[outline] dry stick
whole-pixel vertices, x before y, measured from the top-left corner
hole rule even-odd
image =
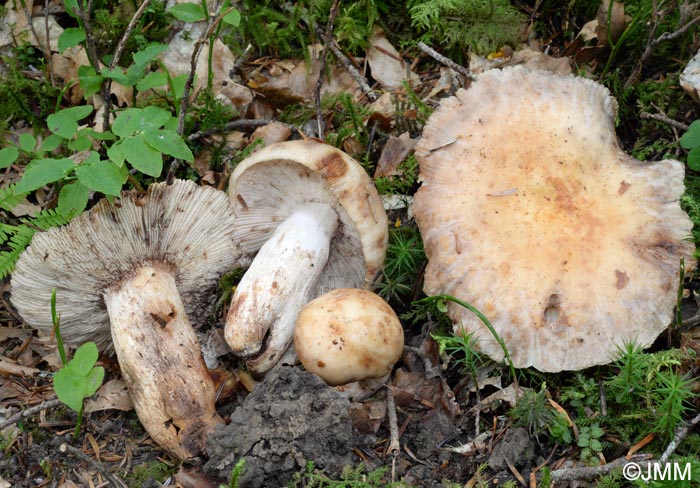
[[[321,103],[321,90],[327,62],[328,54],[325,44],[322,53],[319,75],[315,88],[315,101],[318,131],[318,138],[322,140],[324,135],[323,124],[323,117]],[[336,17],[338,13],[340,0],[334,0],[334,1],[330,10],[325,33],[327,38],[332,38],[333,26]]]
[[[109,66],[110,69],[114,69],[118,64],[120,60],[127,42],[137,23],[145,12],[146,9],[151,2],[151,0],[144,0],[132,17],[128,25],[117,46]],[[111,101],[110,97],[107,96],[104,101],[105,107],[103,123],[103,126],[106,131],[109,127],[110,109]],[[105,91],[108,95],[111,91],[112,79],[107,78],[105,85]]]
[[[660,464],[665,464],[680,444],[687,436],[692,429],[700,422],[700,413],[698,415],[677,430],[675,435],[673,439],[668,446],[660,458],[659,461]]]
[[[12,416],[6,420],[0,423],[0,430],[1,430],[13,424],[42,410],[56,407],[62,405],[61,401],[57,399],[45,401],[32,407],[26,409]]]
[[[218,24],[216,17],[210,16],[207,22],[207,27],[200,36],[198,40],[195,42],[190,61],[190,70],[183,89],[183,94],[180,101],[180,109],[178,115],[178,122],[177,133],[182,135],[184,131],[184,121],[190,93],[194,80],[198,59],[203,46],[208,40],[213,30]],[[180,164],[180,158],[175,158],[172,162],[169,169],[166,180],[168,184],[172,184],[176,172]],[[217,1],[214,11],[218,11],[219,5]],[[214,47],[210,45],[210,50]]]
[[[46,49],[44,55],[46,59],[49,78],[51,85],[55,87],[55,82],[53,70],[53,62],[51,53],[50,42],[50,36],[48,19],[49,13],[49,0],[44,0],[44,21],[46,36]]]
[[[623,467],[626,464],[634,462],[641,467],[647,466],[651,461],[645,461],[650,455],[643,454],[632,456],[628,460],[624,457],[615,460],[607,464],[591,467],[562,469],[551,471],[551,482],[564,481],[589,480],[599,476],[606,475],[615,469]]]
[[[631,73],[624,86],[626,87],[630,86],[634,82],[641,71],[643,65],[648,59],[651,56],[653,49],[663,42],[676,39],[687,32],[691,27],[700,21],[700,16],[694,18],[682,26],[672,33],[666,32],[662,34],[657,38],[653,40],[649,40],[646,47],[637,64]],[[654,30],[657,24],[654,24],[652,31]]]
[[[45,26],[46,39],[43,41],[47,43],[44,46],[34,27],[33,22],[32,15],[26,5],[26,2],[21,2],[23,12],[26,18],[32,34],[41,48],[49,69],[51,84],[54,85],[53,80],[53,73],[51,67],[51,60],[50,41],[48,23],[48,11],[45,6],[44,12]]]
[[[681,130],[687,130],[689,126],[681,122],[672,119],[662,114],[654,114],[647,112],[642,111],[640,115],[642,118],[649,119],[653,119],[658,121],[663,122],[671,126]]]
[[[418,43],[418,47],[424,52],[439,62],[443,64],[466,77],[471,80],[475,80],[476,76],[467,69],[446,57],[438,53],[433,49],[421,41]]]
[[[104,466],[85,454],[80,450],[68,444],[64,443],[60,445],[59,450],[62,453],[68,453],[76,457],[89,465],[98,471],[109,481],[111,485],[117,488],[128,488],[127,485],[120,480],[114,477],[110,472],[106,470]]]
[[[353,64],[347,56],[342,52],[333,39],[328,39],[323,32],[317,27],[316,32],[317,34],[325,44],[329,48],[358,85],[362,91],[370,101],[374,101],[378,99],[378,97],[373,91],[366,80]]]
[[[392,456],[392,472],[391,477],[393,483],[395,480],[395,470],[396,460],[400,450],[397,416],[393,392],[391,388],[387,388],[387,412],[390,434],[390,442],[386,452]]]

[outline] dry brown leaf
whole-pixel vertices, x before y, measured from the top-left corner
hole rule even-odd
[[[31,330],[25,329],[18,327],[13,327],[13,328],[5,326],[0,325],[0,342],[13,338],[17,338],[31,333]]]
[[[680,85],[696,102],[700,102],[700,51],[699,51],[687,64],[680,76]]]
[[[128,392],[126,383],[121,379],[113,379],[102,385],[96,394],[96,398],[87,400],[85,407],[86,413],[110,409],[125,411],[133,410],[134,407]]]
[[[0,356],[0,376],[17,376],[28,377],[32,376],[40,371],[40,370],[36,368],[23,366],[19,364],[11,359],[4,356]]]
[[[385,399],[380,400],[373,400],[359,403],[354,401],[349,410],[349,415],[352,421],[353,427],[362,432],[369,433],[377,433],[386,414],[387,407]]]
[[[276,121],[256,129],[251,136],[251,140],[253,141],[259,138],[263,139],[264,147],[278,142],[283,142],[289,139],[291,135],[291,130],[284,124]]]
[[[553,73],[562,75],[571,74],[572,70],[569,58],[565,57],[555,58],[544,53],[527,48],[514,52],[510,60],[503,64],[502,66],[523,65],[529,69],[549,71]]]
[[[372,77],[381,84],[384,89],[389,90],[396,90],[401,88],[403,80],[408,80],[411,85],[419,81],[419,77],[409,69],[408,65],[401,57],[399,53],[386,38],[382,29],[378,27],[375,27],[372,35],[369,39],[369,47],[367,53],[367,61],[371,70]]]
[[[598,25],[596,28],[596,36],[598,40],[598,45],[603,46],[616,42],[625,30],[631,19],[630,17],[625,15],[624,8],[624,3],[612,1],[612,10],[609,9],[610,1],[602,1],[597,14]]]
[[[474,412],[477,410],[482,411],[488,411],[494,406],[498,406],[501,402],[505,402],[512,407],[514,407],[517,401],[517,399],[530,389],[522,387],[518,387],[512,384],[505,388],[492,394],[485,398],[479,403],[470,409],[470,412]]]
[[[176,483],[183,488],[218,488],[221,484],[203,474],[198,468],[187,468],[182,466],[174,476]]]
[[[381,177],[402,175],[398,167],[414,149],[417,139],[412,139],[407,131],[397,137],[391,135],[388,140],[383,149],[374,174],[375,179]]]

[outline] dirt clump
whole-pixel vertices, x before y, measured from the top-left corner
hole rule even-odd
[[[268,374],[231,416],[230,424],[218,427],[210,436],[207,443],[209,459],[204,468],[207,474],[226,479],[239,459],[245,458],[245,469],[240,481],[240,487],[250,488],[270,486],[286,486],[296,473],[304,469],[308,461],[314,461],[316,467],[324,470],[330,475],[337,473],[345,466],[354,464],[357,460],[353,452],[353,447],[366,443],[366,437],[354,430],[348,412],[351,405],[350,400],[337,391],[327,386],[320,378],[297,367],[283,365]]]

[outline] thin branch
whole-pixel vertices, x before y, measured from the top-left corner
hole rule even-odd
[[[49,17],[49,0],[44,0],[44,21],[46,37],[46,50],[44,53],[46,60],[50,84],[55,87],[55,80],[53,70],[53,62],[51,52],[50,42],[49,23],[48,21]]]
[[[646,454],[631,456],[629,460],[623,457],[606,464],[598,466],[555,470],[551,472],[551,482],[558,482],[580,480],[588,480],[609,474],[613,469],[621,468],[626,464],[631,463],[635,463],[642,467],[654,461],[646,461],[650,455]]]
[[[6,420],[0,423],[0,430],[14,424],[23,419],[31,416],[41,411],[41,410],[53,408],[62,405],[61,401],[57,399],[46,401],[32,407],[26,409],[12,416]]]
[[[471,80],[475,80],[476,76],[467,69],[446,57],[440,54],[430,47],[421,41],[418,43],[418,47],[424,52],[433,58],[437,61],[443,64],[466,77]]]
[[[378,97],[373,91],[366,80],[348,58],[340,49],[333,38],[329,39],[321,29],[317,28],[316,32],[319,37],[324,42],[325,46],[329,48],[358,85],[362,91],[370,101],[374,101],[378,99]]]
[[[62,453],[68,453],[76,457],[82,461],[88,464],[103,475],[110,483],[114,488],[128,488],[126,484],[112,475],[103,465],[85,454],[80,450],[68,444],[64,443],[60,445],[59,450]]]
[[[325,44],[322,53],[319,76],[316,82],[315,91],[315,101],[317,124],[318,134],[318,138],[323,140],[324,131],[323,124],[323,117],[321,103],[321,91],[327,63],[328,51]],[[325,32],[326,38],[332,39],[333,28],[334,22],[339,10],[340,0],[334,0],[330,10]]]
[[[681,122],[672,119],[662,114],[654,114],[644,111],[640,113],[640,117],[647,119],[651,119],[659,121],[678,129],[683,130],[687,130],[689,126]]]
[[[216,128],[200,131],[190,134],[187,138],[188,141],[193,141],[216,134],[227,133],[233,130],[243,128],[255,128],[265,126],[273,122],[282,123],[273,119],[238,119],[225,124],[223,128]],[[297,129],[293,124],[283,124],[293,131]]]
[[[672,441],[671,441],[662,455],[659,460],[660,464],[665,464],[681,443],[685,439],[689,433],[700,421],[700,413],[698,415],[677,430]]]
[[[132,17],[115,50],[114,55],[108,68],[113,69],[118,66],[126,44],[138,22],[151,2],[151,0],[144,0]],[[111,108],[111,100],[109,96],[107,96],[104,101],[105,106],[103,124],[103,129],[108,131]],[[112,78],[107,78],[104,91],[108,94],[111,93]]]
[[[214,31],[220,20],[215,16],[209,16],[206,28],[194,44],[193,50],[190,60],[190,70],[184,86],[183,93],[180,102],[180,109],[178,115],[178,120],[177,133],[183,136],[184,128],[185,116],[188,106],[189,98],[195,76],[198,60],[204,44],[209,43],[209,48],[213,50],[213,45],[210,41],[210,37]],[[170,185],[174,179],[175,174],[181,162],[180,158],[175,158],[172,162],[168,171],[166,180]],[[217,12],[219,8],[218,1],[214,7],[214,11]]]

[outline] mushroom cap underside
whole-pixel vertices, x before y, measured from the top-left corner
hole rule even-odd
[[[173,273],[187,313],[193,323],[198,324],[206,320],[212,300],[211,289],[215,287],[221,274],[234,268],[241,254],[232,238],[234,217],[231,206],[225,193],[208,187],[201,187],[190,181],[177,180],[171,185],[160,183],[152,184],[145,193],[125,192],[115,205],[103,200],[65,226],[35,234],[31,244],[20,258],[12,275],[11,301],[25,321],[34,327],[49,333],[52,329],[50,301],[53,287],[57,290],[57,312],[61,319],[62,338],[69,343],[95,342],[102,349],[111,350],[110,322],[103,298],[105,290],[118,286],[141,266],[148,265],[168,269]]]
[[[274,144],[264,148],[239,163],[230,178],[229,191],[236,218],[236,239],[244,253],[254,254],[273,233],[277,226],[301,206],[308,203],[324,203],[332,206],[339,215],[339,227],[332,239],[329,257],[317,287],[317,295],[342,286],[367,286],[374,278],[383,264],[388,240],[387,217],[380,197],[370,178],[361,166],[348,155],[332,146],[313,140],[298,140]]]
[[[486,315],[505,342],[516,368],[532,366],[543,371],[574,370],[609,362],[623,340],[649,345],[670,323],[676,298],[681,258],[691,267],[694,247],[688,239],[693,225],[678,203],[684,190],[684,166],[674,159],[653,163],[640,162],[620,150],[614,129],[615,102],[604,87],[590,80],[513,68],[484,73],[470,88],[443,102],[427,124],[416,150],[423,183],[416,196],[414,210],[429,261],[424,287],[427,294],[447,293],[469,302]],[[450,303],[448,312],[458,328],[477,332],[478,348],[497,359],[503,358],[502,350],[482,322],[466,309]]]

